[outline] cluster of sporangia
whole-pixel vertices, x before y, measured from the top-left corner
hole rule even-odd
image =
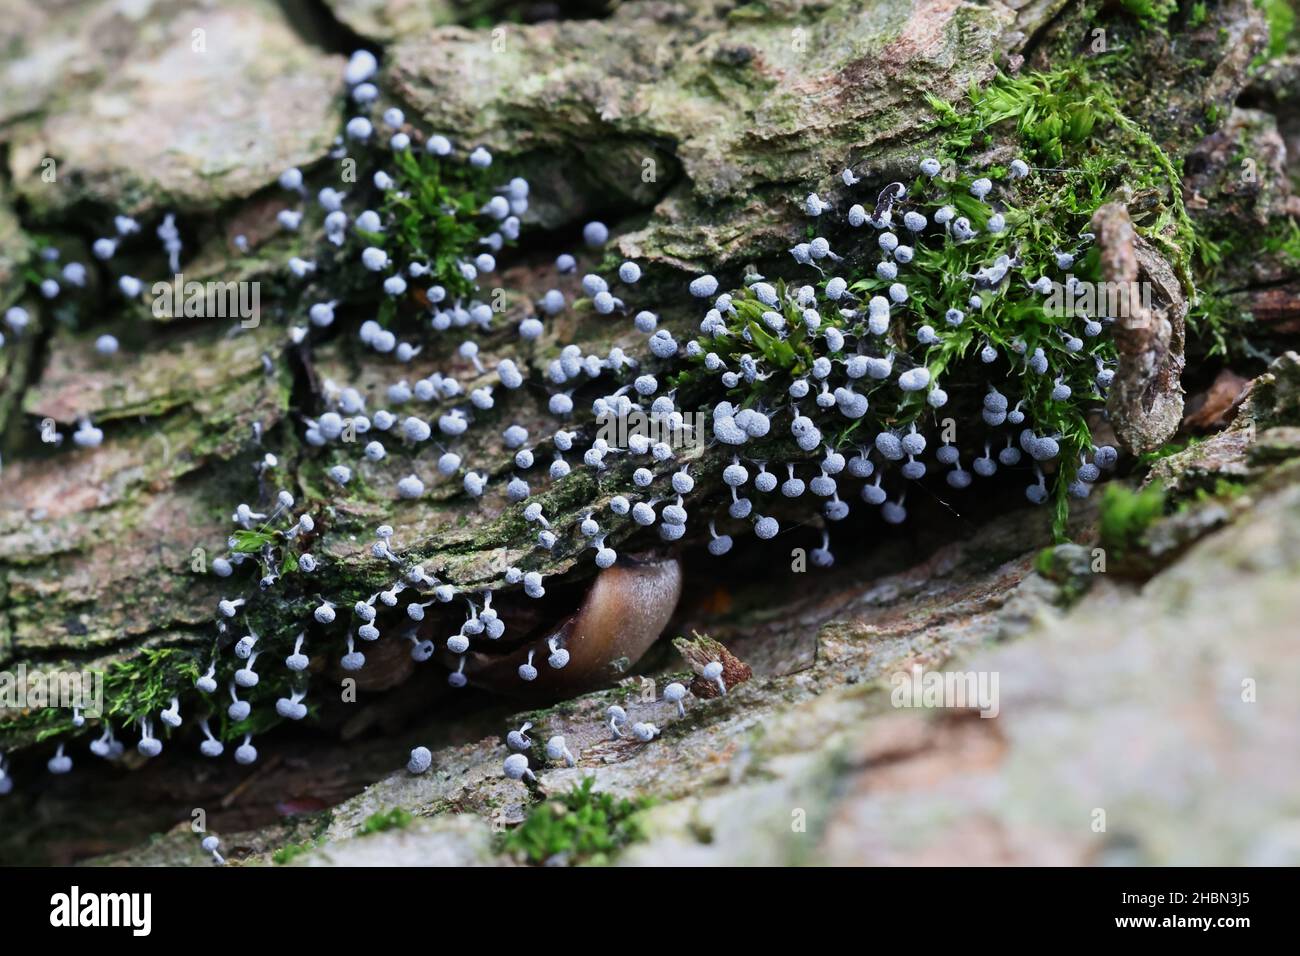
[[[817,285],[777,287],[752,274],[743,290],[722,294],[711,274],[690,281],[689,293],[709,304],[697,337],[680,344],[649,310],[633,314],[634,328],[647,337],[649,357],[632,357],[616,346],[603,357],[567,345],[545,369],[531,369],[525,359],[502,358],[489,371],[470,332],[490,330],[495,312],[485,302],[452,300],[427,262],[398,262],[374,239],[390,225],[373,209],[350,215],[344,194],[327,187],[317,194],[326,239],[376,275],[385,295],[405,301],[411,284],[419,284],[431,306],[429,327],[464,337],[455,350],[485,379],[509,392],[544,376],[558,428],[540,444],[524,427],[512,423],[500,436],[515,457],[505,496],[536,529],[536,548],[548,552],[571,530],[554,527],[533,495],[533,483],[562,481],[576,465],[602,471],[614,454],[644,460],[632,476],[642,500],[616,495],[608,508],[672,542],[684,536],[695,478],[674,462],[678,449],[634,434],[623,449],[565,427],[578,386],[603,378],[618,382],[592,404],[596,416],[642,410],[676,430],[684,426],[681,413],[650,369],[679,370],[682,355],[715,375],[733,396],[763,382],[770,404],[719,401],[712,409],[712,441],[736,448],[721,477],[730,490],[729,516],[768,540],[780,533],[779,522],[748,496],[748,490],[793,500],[809,494],[826,520],[842,520],[857,496],[893,524],[905,520],[906,485],[926,475],[927,439],[920,412],[942,408],[948,399],[925,357],[994,295],[1052,291],[1050,278],[1017,279],[1018,260],[1002,253],[969,277],[969,296],[900,338],[895,315],[908,316],[906,272],[922,243],[969,243],[980,230],[946,204],[926,216],[900,183],[892,185],[870,212],[856,204],[847,213],[851,228],[872,227],[881,256],[871,278],[857,284],[822,271],[842,260],[823,237],[793,247],[795,261],[818,273]],[[344,438],[360,435],[361,456],[372,465],[389,457],[386,443],[403,445],[409,462],[425,447],[438,449],[427,471],[412,471],[396,483],[400,498],[420,499],[430,481],[459,481],[467,495],[481,497],[491,477],[457,452],[476,415],[497,403],[494,384],[466,387],[451,373],[389,385],[386,408],[369,411],[359,389],[328,383],[326,399],[333,407],[305,423],[310,446],[356,447]],[[462,663],[447,676],[451,687],[465,687],[464,662],[472,641],[497,641],[507,628],[493,607],[491,589],[467,591],[402,558],[391,526],[377,529],[372,555],[395,571],[391,585],[346,609],[324,599],[311,611],[315,623],[328,628],[343,614],[355,619],[339,649],[344,672],[365,666],[364,646],[379,639],[381,608],[416,625],[431,605],[464,602],[465,622],[443,644]],[[989,430],[1010,426],[965,467],[959,447],[944,441],[932,454],[957,490],[1030,456],[1035,477],[1026,494],[1035,503],[1048,498],[1044,465],[1059,456],[1058,435],[1036,431],[1019,403],[990,384],[981,415]],[[282,491],[268,513],[240,504],[231,518],[239,528],[262,535],[251,554],[232,536],[232,555],[211,562],[214,573],[225,578],[260,550],[262,589],[275,586],[282,552],[315,528],[311,515],[293,516],[293,495]],[[1076,335],[1062,327],[1059,355],[1078,356],[1074,365],[1052,370],[1045,349],[1012,344],[1011,366],[1024,377],[1053,376],[1052,399],[1064,401],[1079,386],[1080,365],[1096,361],[1084,381],[1100,395],[1112,374],[1083,342],[1102,333],[1102,322],[1088,317]],[[458,262],[460,278],[472,282],[496,270],[495,252],[517,237],[530,192],[527,182],[516,177],[479,210],[482,250]],[[334,156],[345,156],[351,144],[400,152],[414,148],[400,109],[382,112],[383,134],[366,115],[350,119]],[[642,275],[638,264],[623,262],[612,280],[591,273],[581,278],[581,291],[599,315],[631,314],[625,300]],[[239,694],[258,685],[258,635],[250,631],[235,642],[227,714],[236,723],[248,718],[251,704]],[[378,98],[375,58],[364,52],[353,55],[346,72],[352,102],[369,113]],[[359,326],[361,343],[404,364],[422,348],[372,320]],[[750,441],[768,440],[771,428],[789,431],[791,449],[781,474],[742,452]],[[793,370],[770,364],[755,339],[753,316],[771,341],[798,341],[809,361]],[[602,570],[617,562],[599,513],[591,512],[576,528]],[[570,659],[560,637],[534,648],[517,673],[522,682],[536,679],[539,665],[562,670]],[[516,330],[525,342],[541,337],[545,320],[567,308],[566,294],[553,288]],[[1083,496],[1116,454],[1104,446],[1076,468],[1071,493]],[[546,593],[541,572],[510,567],[503,579],[536,599]],[[277,715],[295,721],[307,715],[304,688],[276,700]],[[219,601],[217,622],[223,635],[237,626],[243,597]],[[139,720],[139,752],[152,757],[163,749],[149,717]],[[404,633],[415,661],[428,661],[437,649],[410,626]],[[107,722],[91,751],[110,758],[123,749]],[[303,676],[309,663],[301,633],[283,666]],[[423,142],[427,153],[453,162],[457,149],[436,133]],[[310,304],[308,325],[329,327],[337,302]],[[583,229],[586,245],[598,250],[609,241],[606,226],[592,222]],[[200,751],[213,758],[225,749],[204,718]],[[846,424],[864,420],[895,424],[840,440]],[[734,543],[710,521],[710,553],[725,555]],[[531,775],[525,755],[509,756],[504,771],[515,780]],[[196,682],[205,696],[219,693],[216,660]],[[302,173],[292,168],[279,177],[282,188],[305,195]],[[310,208],[278,215],[284,229],[299,231]],[[990,203],[984,237],[1004,232],[1007,224]],[[493,157],[480,145],[464,157],[479,170],[489,169]],[[315,273],[316,262],[294,257],[287,267],[299,279]],[[233,756],[241,763],[255,762],[258,753],[247,734]],[[834,563],[825,532],[811,559],[821,567]],[[372,178],[380,192],[400,189],[400,182],[381,168]],[[976,179],[968,193],[984,203],[994,189],[990,179]],[[328,477],[343,486],[353,479],[353,466],[329,466]],[[156,719],[169,728],[181,725],[176,699]],[[165,240],[174,268],[179,248],[169,216]],[[650,724],[629,727],[632,736],[648,742],[659,732]],[[72,764],[61,745],[49,770],[66,773]],[[560,275],[574,274],[577,261],[566,253],[555,260]],[[429,751],[418,748],[410,765],[415,773],[428,769]],[[311,574],[318,559],[306,552],[294,556],[299,570]],[[804,204],[814,219],[830,208],[814,194]],[[555,759],[573,760],[560,737],[547,748]],[[985,340],[978,353],[985,364],[999,359],[998,349]],[[294,344],[306,343],[311,330],[305,325],[289,330]],[[1078,250],[1058,252],[1058,267],[1068,271]],[[927,158],[919,168],[933,182],[941,166]],[[117,240],[96,242],[96,254],[108,259]],[[720,663],[701,669],[704,679],[719,680]],[[891,500],[883,480],[892,468],[897,495]],[[846,493],[845,478],[864,481],[856,496]],[[269,453],[256,466],[265,473],[278,465]],[[1016,160],[1008,175],[1023,178],[1030,170]],[[674,683],[667,698],[679,703],[686,690]],[[434,405],[433,414],[392,409]],[[627,715],[610,714],[616,735]],[[795,473],[814,461],[809,481]],[[885,293],[858,297],[864,287]],[[845,186],[859,182],[845,169]]]
[[[517,729],[506,734],[505,741],[509,753],[503,764],[504,774],[511,779],[537,781],[529,765],[528,753],[533,745],[526,733],[535,726],[530,722],[526,722]],[[613,740],[626,738],[644,744],[654,740],[661,732],[660,728],[652,721],[632,721],[623,706],[615,704],[607,707],[605,713]],[[578,759],[569,748],[564,735],[552,735],[547,739],[544,750],[547,762],[560,762],[569,767],[577,766]],[[685,716],[684,701],[689,691],[685,684],[675,681],[664,685],[661,699],[675,707],[680,718]],[[422,774],[432,767],[432,755],[428,748],[416,747],[411,752],[406,769],[413,774]],[[712,661],[697,671],[703,679],[716,685],[723,696],[727,694],[727,686],[723,676],[724,667],[720,661]]]
[[[1033,477],[1024,494],[1035,505],[1048,499],[1047,470],[1061,454],[1060,435],[1029,420],[1026,405],[1077,405],[1080,398],[1103,399],[1114,373],[1096,341],[1110,319],[1070,313],[1079,335],[1067,324],[1047,326],[1049,334],[1032,347],[1022,335],[1012,338],[1003,354],[990,338],[972,331],[981,312],[995,310],[998,298],[1046,297],[1058,289],[1073,303],[1078,282],[1069,271],[1093,236],[1082,234],[1078,248],[1054,253],[1056,268],[1067,275],[1059,286],[1048,275],[1019,279],[1020,260],[991,243],[1009,230],[1005,215],[988,200],[995,186],[987,177],[971,180],[967,193],[982,205],[982,230],[941,199],[926,207],[899,182],[884,189],[871,213],[856,203],[847,212],[851,228],[874,228],[879,257],[871,272],[852,281],[832,273],[842,259],[823,236],[795,245],[790,251],[795,261],[818,272],[818,284],[775,286],[751,272],[742,291],[718,295],[717,279],[706,275],[690,283],[691,294],[714,302],[700,326],[701,339],[686,342],[685,353],[717,377],[738,403],[723,401],[713,407],[712,438],[738,450],[721,477],[731,489],[730,517],[752,520],[756,536],[767,539],[780,532],[776,519],[756,514],[752,500],[740,494],[751,481],[740,447],[768,436],[773,420],[786,427],[800,453],[788,456],[794,461],[821,454],[809,482],[796,475],[796,464],[749,459],[756,491],[796,499],[811,491],[827,521],[844,520],[851,506],[840,495],[843,476],[866,481],[858,495],[892,525],[905,521],[907,487],[930,470],[922,455],[931,447],[950,487],[958,490],[1029,459]],[[965,470],[962,450],[948,437],[932,441],[949,398],[930,363],[952,354],[945,346],[949,335],[958,343],[957,359],[969,345],[985,367],[1005,358],[1009,373],[983,394],[979,442],[968,449]],[[906,280],[908,268],[927,244],[979,244],[988,261],[961,277],[968,282],[961,300],[917,308]],[[1081,455],[1066,488],[1073,497],[1087,498],[1101,471],[1117,461],[1115,448],[1103,445]],[[939,160],[927,157],[918,164],[922,178],[945,192]],[[818,219],[830,208],[816,193],[805,197],[805,212]],[[826,536],[811,556],[819,566],[832,563]],[[782,362],[759,338],[793,345]],[[741,404],[760,387],[769,397],[767,407]],[[1030,175],[1024,161],[1013,160],[1007,174],[1014,180]],[[725,554],[732,539],[715,533],[710,551]],[[895,499],[882,483],[890,469],[896,470]],[[847,168],[840,177],[850,188],[860,180]],[[1031,402],[1030,395],[1045,395],[1045,403]]]

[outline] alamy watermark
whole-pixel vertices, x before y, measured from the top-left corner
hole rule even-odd
[[[88,670],[49,670],[29,669],[25,663],[20,663],[14,671],[0,671],[0,709],[35,709],[56,708],[85,711],[95,714],[103,713],[103,672]]]
[[[895,708],[909,708],[914,707],[972,709],[979,710],[981,718],[995,718],[1000,711],[999,696],[999,674],[995,671],[926,671],[915,665],[910,671],[895,672],[890,679],[892,684],[891,703]]]
[[[260,322],[260,283],[256,281],[229,282],[225,281],[186,281],[182,273],[176,273],[170,281],[157,281],[152,288],[153,297],[152,308],[154,315],[159,318],[239,318],[243,328],[256,328]]]
[[[57,928],[129,928],[136,937],[150,936],[152,925],[152,894],[147,892],[83,892],[78,885],[73,885],[68,892],[53,894],[50,899],[50,926]]]
[[[707,417],[701,412],[682,413],[675,411],[667,414],[649,413],[634,408],[621,414],[608,413],[598,416],[597,439],[602,439],[612,448],[629,448],[635,439],[643,439],[651,445],[663,443],[675,449],[693,448],[702,445],[705,440]]]
[[[1151,314],[1151,283],[1146,281],[1118,282],[1089,282],[1077,280],[1073,275],[1067,275],[1065,283],[1053,282],[1051,290],[1043,302],[1044,313],[1054,318],[1103,316],[1121,320],[1137,318],[1144,320]],[[1132,322],[1124,322],[1125,327],[1132,327]]]

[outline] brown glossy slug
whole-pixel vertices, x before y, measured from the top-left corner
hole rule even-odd
[[[660,635],[676,608],[681,592],[681,566],[675,558],[625,560],[597,575],[578,610],[542,639],[530,641],[505,655],[469,652],[464,672],[471,683],[510,696],[533,698],[558,698],[613,684],[631,668]],[[530,680],[521,679],[520,666],[533,666],[537,676]],[[551,666],[558,650],[568,656],[562,667]]]

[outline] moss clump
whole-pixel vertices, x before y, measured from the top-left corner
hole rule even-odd
[[[104,692],[107,716],[116,720],[134,721],[163,709],[180,688],[190,686],[199,675],[198,662],[193,651],[173,648],[155,649],[144,648],[137,657],[114,664],[105,675]]]
[[[1177,10],[1178,6],[1177,0],[1120,0],[1120,5],[1129,13],[1140,21],[1145,26],[1163,26]]]
[[[1201,443],[1203,439],[1192,437],[1182,441],[1170,441],[1160,448],[1140,455],[1139,460],[1143,466],[1150,466],[1156,462],[1180,453]]]
[[[1211,501],[1217,501],[1224,502],[1233,500],[1244,493],[1247,489],[1247,484],[1222,478],[1217,478],[1212,488],[1197,488],[1190,498],[1181,502],[1178,506],[1178,512],[1185,512],[1201,504]]]
[[[984,88],[970,91],[969,104],[961,108],[930,98],[947,153],[957,160],[1012,139],[1035,173],[1000,198],[1008,229],[997,238],[984,233],[971,242],[919,249],[909,286],[917,324],[959,295],[964,277],[992,258],[996,246],[1014,248],[1026,275],[1051,273],[1055,251],[1076,247],[1097,208],[1121,191],[1149,198],[1130,207],[1136,230],[1168,255],[1190,297],[1196,294],[1191,268],[1200,241],[1183,203],[1178,170],[1153,137],[1122,111],[1109,84],[1093,75],[1106,69],[1108,57],[1074,61],[1055,71],[997,77]],[[1073,394],[1064,401],[1051,399],[1055,380],[1044,376],[1022,376],[1024,409],[1031,420],[1060,434],[1061,458],[1055,486],[1055,528],[1061,538],[1068,514],[1068,493],[1082,455],[1093,441],[1087,421],[1088,400],[1101,398],[1091,383],[1089,364],[1114,362],[1114,346],[1106,339],[1088,341],[1082,351],[1067,351],[1064,333],[1076,316],[1047,316],[1042,302],[1013,287],[1004,295],[981,295],[984,304],[927,356],[927,365],[937,374],[963,361],[986,340],[1005,354],[1010,346],[1044,349],[1053,370],[1064,370]],[[970,176],[948,176],[946,201],[981,231],[992,209],[969,196]],[[1097,252],[1093,247],[1068,270],[1083,283],[1102,281]],[[1221,312],[1206,312],[1206,323],[1218,341],[1229,316]],[[859,286],[869,290],[884,283],[868,282]]]
[[[1035,237],[1050,240],[1062,223],[1062,216],[1090,214],[1121,187],[1137,195],[1151,192],[1164,199],[1130,211],[1138,232],[1167,251],[1191,292],[1190,263],[1199,239],[1183,202],[1179,169],[1151,135],[1122,110],[1105,75],[1116,59],[1110,54],[1068,61],[1058,70],[997,77],[984,88],[970,91],[969,108],[960,109],[930,96],[929,100],[938,117],[936,127],[945,133],[945,146],[958,158],[974,147],[993,145],[999,130],[1014,123],[1014,135],[1030,163],[1056,175],[1041,180],[1042,188],[1024,210],[1036,222]]]
[[[319,838],[287,845],[276,850],[272,853],[272,862],[277,865],[286,865],[313,849],[323,844],[323,839]]]
[[[378,811],[368,817],[358,830],[358,835],[364,836],[396,829],[405,829],[414,819],[414,815],[399,807],[395,807],[385,811]]]
[[[1009,385],[1017,409],[1009,421],[1053,437],[1060,450],[1055,470],[1057,534],[1064,533],[1067,493],[1086,494],[1089,489],[1075,480],[1081,456],[1092,448],[1086,413],[1104,402],[1098,375],[1115,364],[1114,348],[1094,318],[1102,312],[1031,288],[1027,276],[1073,278],[1090,290],[1101,279],[1098,255],[1088,234],[1091,217],[1124,175],[1115,154],[1094,150],[1102,128],[1124,144],[1149,141],[1073,72],[998,78],[989,88],[972,91],[968,110],[933,99],[946,160],[962,160],[1015,134],[1022,155],[1037,166],[1031,180],[1010,175],[1005,167],[972,164],[962,172],[954,162],[943,176],[918,176],[898,193],[910,213],[927,213],[914,235],[895,225],[909,243],[904,270],[882,271],[871,246],[844,251],[862,264],[845,279],[833,275],[820,283],[826,301],[844,301],[828,291],[833,281],[857,304],[884,304],[885,325],[868,324],[867,336],[859,310],[826,308],[810,329],[803,316],[808,301],[783,283],[754,282],[730,295],[731,316],[709,342],[712,352],[697,351],[695,374],[674,379],[677,389],[703,378],[698,367],[738,369],[727,397],[738,407],[781,407],[792,380],[827,379],[827,361],[843,360],[829,344],[831,330],[856,341],[857,359],[870,353],[878,364],[835,393],[835,403],[865,401],[819,423],[829,448],[865,447],[882,431],[927,430],[952,415],[969,460],[1010,436],[963,424],[988,387]],[[904,388],[891,371],[895,358],[906,368],[925,368],[929,386]],[[940,210],[963,218],[975,232],[957,239],[941,226]],[[994,204],[974,195],[976,180],[991,177],[1002,181]],[[1161,233],[1172,219],[1156,218],[1150,228]],[[896,297],[897,281],[905,281],[903,299]],[[971,282],[1000,268],[996,278]],[[1018,133],[1002,126],[1018,120]]]
[[[460,272],[460,265],[485,249],[477,244],[483,233],[481,209],[488,195],[487,174],[467,164],[446,162],[423,152],[408,151],[394,151],[391,155],[398,188],[387,190],[383,200],[384,220],[392,224],[383,235],[358,233],[384,248],[401,263],[427,263],[438,283],[447,289],[452,298],[471,295],[476,291],[475,283]]]
[[[306,827],[309,833],[306,838],[294,843],[287,844],[273,851],[271,858],[274,865],[288,865],[301,856],[327,843],[327,831],[333,820],[333,811],[326,810],[320,813],[297,818],[299,826],[295,827],[295,835],[301,834]]]
[[[1275,231],[1266,235],[1262,241],[1262,246],[1265,251],[1282,257],[1293,264],[1300,264],[1300,223],[1294,220],[1287,220]]]
[[[1073,543],[1065,543],[1042,549],[1035,558],[1035,571],[1045,578],[1056,583],[1060,587],[1059,604],[1065,607],[1073,605],[1089,590],[1093,580],[1093,556],[1089,549]]]
[[[174,696],[183,696],[189,692],[199,674],[198,658],[193,650],[181,648],[156,648],[144,647],[129,658],[114,662],[103,671],[104,718],[116,726],[130,725],[167,707]],[[0,723],[0,749],[4,749],[29,736],[38,741],[61,738],[75,730],[72,710],[60,708],[43,708]]]
[[[568,864],[601,864],[609,862],[618,851],[644,837],[638,814],[654,802],[648,798],[626,799],[593,790],[594,777],[588,777],[568,793],[535,806],[523,823],[502,838],[501,845],[504,851],[519,855],[532,864],[539,864],[560,858]]]
[[[1138,491],[1117,483],[1111,483],[1106,489],[1102,499],[1099,519],[1101,544],[1109,552],[1120,558],[1139,548],[1142,537],[1150,526],[1165,514],[1166,506],[1166,493],[1163,487],[1154,483]]]
[[[1252,355],[1252,349],[1246,337],[1254,318],[1234,293],[1253,281],[1241,272],[1243,264],[1255,263],[1262,258],[1276,260],[1285,267],[1300,265],[1300,226],[1293,219],[1273,220],[1266,229],[1240,230],[1211,226],[1199,232],[1196,250],[1198,278],[1204,293],[1193,303],[1187,318],[1189,330],[1208,339],[1208,355]]]
[[[1284,55],[1298,44],[1296,24],[1297,14],[1292,5],[1293,0],[1256,0],[1256,4],[1264,11],[1269,27],[1269,44],[1265,53],[1266,58],[1276,58]]]

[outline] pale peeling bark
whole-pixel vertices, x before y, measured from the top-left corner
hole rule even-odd
[[[1119,364],[1107,402],[1110,421],[1125,449],[1133,453],[1151,452],[1169,439],[1180,426],[1183,410],[1183,392],[1181,384],[1187,303],[1172,268],[1159,253],[1136,233],[1125,207],[1115,202],[1101,207],[1091,220],[1102,258],[1104,280],[1122,292],[1121,311],[1127,313],[1113,316]]]

